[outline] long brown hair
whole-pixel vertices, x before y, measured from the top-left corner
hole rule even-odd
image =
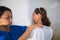
[[[38,8],[37,8],[34,10],[36,14],[41,14],[42,16],[41,20],[43,25],[48,26],[50,26],[51,22],[50,23],[48,16],[47,18],[47,13],[45,9],[42,7]]]

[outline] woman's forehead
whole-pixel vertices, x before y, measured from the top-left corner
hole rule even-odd
[[[5,15],[10,15],[11,16],[12,15],[10,11],[6,11],[2,14]]]

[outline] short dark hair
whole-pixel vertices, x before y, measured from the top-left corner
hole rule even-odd
[[[4,6],[0,6],[0,18],[2,16],[5,11],[10,11],[12,15],[12,12],[10,8]]]
[[[38,8],[37,8],[33,11],[37,14],[41,14],[42,16],[41,20],[43,24],[43,25],[48,26],[50,26],[51,22],[50,23],[48,16],[47,18],[47,13],[45,9],[42,7]]]

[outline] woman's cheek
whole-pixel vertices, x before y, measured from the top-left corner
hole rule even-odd
[[[9,21],[4,20],[2,23],[2,25],[8,25],[9,23]]]

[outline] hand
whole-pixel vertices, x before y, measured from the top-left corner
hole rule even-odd
[[[32,24],[34,25],[30,25],[29,27],[34,29],[37,28],[43,28],[45,26],[41,24]]]
[[[40,27],[35,24],[32,25],[28,26],[33,29],[38,28]]]

